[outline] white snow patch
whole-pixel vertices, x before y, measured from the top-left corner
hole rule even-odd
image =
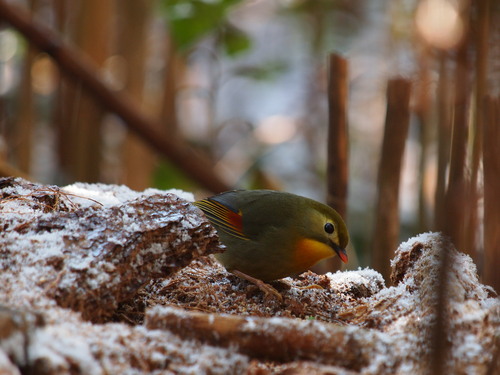
[[[103,373],[100,365],[93,356],[89,347],[88,343],[83,340],[74,340],[74,334],[72,331],[72,326],[67,323],[66,324],[54,325],[41,329],[35,331],[29,349],[29,353],[30,361],[42,360],[47,363],[49,367],[61,371],[70,371],[69,364],[73,363],[77,363],[81,374],[98,375]]]
[[[330,281],[330,285],[332,289],[340,291],[347,291],[353,286],[363,286],[373,295],[385,287],[385,282],[381,274],[373,269],[367,268],[363,269],[359,268],[358,270],[352,271],[338,271],[334,273],[327,273],[326,276]]]
[[[17,366],[14,365],[10,360],[7,355],[4,351],[0,350],[0,373],[4,374],[13,375],[21,375]]]
[[[146,197],[157,194],[160,195],[172,194],[187,201],[194,201],[194,197],[192,193],[183,191],[178,189],[162,190],[153,188],[149,188],[141,192],[135,191],[124,185],[108,185],[99,183],[91,184],[79,182],[62,188],[63,191],[70,194],[71,201],[81,207],[96,206],[96,201],[104,207],[108,207],[117,206],[140,197]]]

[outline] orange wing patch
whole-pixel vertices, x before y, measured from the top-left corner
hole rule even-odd
[[[193,203],[203,211],[211,223],[218,228],[219,228],[228,234],[243,240],[250,240],[243,232],[243,225],[242,214],[240,210],[234,211],[230,208],[219,202],[209,198],[195,202]]]

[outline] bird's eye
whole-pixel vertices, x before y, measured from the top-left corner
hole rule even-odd
[[[329,222],[325,224],[324,228],[325,232],[329,233],[327,234],[331,234],[333,233],[335,229],[333,224]]]

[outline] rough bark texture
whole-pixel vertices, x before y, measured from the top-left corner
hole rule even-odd
[[[4,286],[15,283],[16,273],[29,266],[33,273],[31,279],[33,286],[57,301],[59,305],[81,312],[85,320],[100,321],[113,314],[119,303],[131,298],[144,284],[152,279],[167,276],[188,264],[192,259],[219,250],[218,239],[213,229],[207,221],[202,219],[197,209],[188,202],[172,194],[155,194],[140,196],[132,200],[109,205],[99,204],[98,200],[89,200],[91,205],[82,206],[72,201],[72,195],[56,187],[44,187],[17,179],[2,179],[0,185],[3,236],[0,245],[0,253],[9,263],[1,278],[11,278]],[[11,211],[9,205],[20,208],[17,212]]]
[[[188,313],[177,308],[159,306],[149,310],[146,316],[146,327],[152,329],[166,329],[183,337],[199,339],[213,345],[233,348],[253,358],[275,361],[280,363],[301,360],[310,360],[329,365],[336,365],[356,371],[360,371],[370,363],[375,345],[386,346],[375,331],[368,331],[358,328],[324,323],[312,320],[302,320],[285,318],[275,319],[252,317],[242,317],[231,315],[220,315],[192,312]]]
[[[411,374],[428,373],[437,313],[439,271],[444,247],[449,252],[446,302],[440,304],[445,323],[442,330],[448,344],[442,363],[444,374],[498,374],[498,333],[500,329],[500,304],[493,290],[479,283],[475,266],[467,255],[457,252],[447,239],[438,234],[423,234],[401,245],[391,263],[393,287],[386,288],[381,274],[369,269],[320,275],[309,272],[272,283],[283,296],[283,301],[265,296],[257,287],[228,273],[212,258],[199,256],[221,250],[215,234],[200,211],[178,196],[152,189],[139,193],[122,186],[78,184],[63,188],[33,184],[19,179],[2,179],[0,183],[0,374],[206,374]]]

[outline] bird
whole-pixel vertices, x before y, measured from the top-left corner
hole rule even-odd
[[[226,247],[225,251],[215,255],[216,259],[230,272],[257,285],[266,295],[270,293],[281,299],[281,295],[267,282],[303,273],[321,260],[337,255],[346,264],[348,260],[346,249],[349,239],[347,227],[339,213],[329,206],[308,198],[290,193],[271,190],[232,190],[194,202],[215,228],[221,241]]]

